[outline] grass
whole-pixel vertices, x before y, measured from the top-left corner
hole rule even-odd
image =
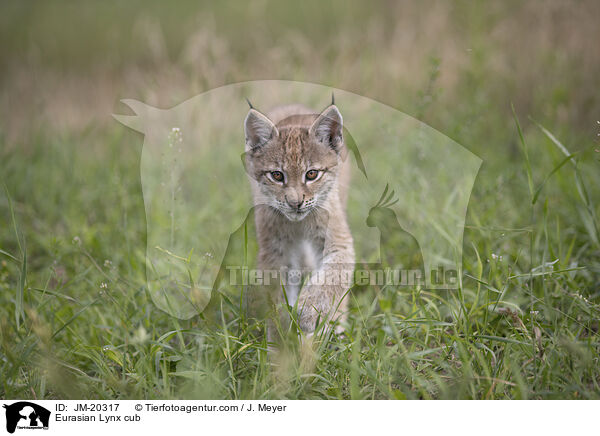
[[[14,135],[9,117],[0,122],[0,179],[5,185],[0,193],[0,398],[142,398],[435,399],[600,398],[600,243],[599,238],[600,178],[595,119],[589,117],[600,105],[591,85],[596,58],[581,60],[582,68],[568,68],[586,56],[543,46],[545,38],[522,38],[534,44],[530,68],[549,72],[532,80],[523,69],[506,75],[496,59],[509,55],[510,36],[494,40],[487,27],[512,28],[502,19],[505,9],[488,14],[460,3],[442,26],[449,35],[467,40],[474,54],[458,68],[428,51],[417,82],[411,82],[409,71],[393,77],[394,61],[375,52],[355,66],[353,49],[336,40],[315,51],[312,67],[302,53],[272,74],[311,82],[322,72],[323,82],[365,93],[412,113],[468,147],[484,159],[469,205],[464,239],[461,285],[459,291],[443,292],[408,288],[372,287],[351,293],[351,311],[345,336],[319,336],[312,342],[292,341],[275,366],[267,357],[267,345],[257,326],[244,315],[234,295],[223,295],[218,323],[207,325],[200,317],[179,321],[156,308],[147,292],[145,280],[146,223],[140,178],[141,137],[117,124],[91,123],[58,131],[51,118],[34,119],[26,135]],[[242,80],[245,65],[258,77],[261,63],[237,53],[238,46],[219,56],[229,81]],[[87,52],[62,35],[66,49],[54,58],[95,69]],[[219,84],[213,71],[191,72],[192,92]],[[361,48],[362,31],[339,27],[318,37],[331,38],[337,28]],[[465,35],[454,36],[451,23],[461,23],[464,15],[470,17]],[[408,11],[433,26],[440,15]],[[336,68],[356,66],[337,83]],[[573,79],[566,84],[553,76],[558,70]],[[372,68],[390,63],[377,77]],[[417,38],[419,48],[436,46]],[[334,60],[328,61],[332,48],[340,47]],[[392,29],[388,19],[381,19],[383,29]],[[368,34],[374,42],[388,34]],[[119,58],[116,65],[125,70],[127,61]],[[111,44],[100,37],[99,50]],[[529,12],[518,10],[515,22]],[[17,83],[7,74],[3,83]],[[506,94],[516,102],[513,112]],[[217,50],[217,35],[209,34]],[[353,16],[347,8],[342,21]]]
[[[103,158],[91,161],[70,140],[54,146],[40,142],[24,161],[18,153],[4,153],[2,161],[7,188],[1,210],[8,225],[2,227],[1,301],[2,397],[15,398],[419,398],[597,398],[599,390],[598,362],[600,342],[598,333],[597,238],[594,226],[584,224],[598,209],[588,193],[589,175],[579,175],[581,198],[560,190],[548,180],[532,205],[517,213],[534,217],[526,226],[486,227],[486,217],[504,207],[479,204],[477,192],[471,202],[465,245],[464,273],[460,292],[440,292],[401,288],[368,289],[352,294],[352,313],[346,336],[318,339],[313,348],[297,343],[278,368],[270,366],[264,341],[234,302],[223,299],[223,318],[217,328],[208,329],[198,317],[181,322],[156,309],[146,292],[144,278],[145,223],[138,174],[131,168],[137,163],[139,148],[121,149],[123,141],[140,142],[120,128],[108,150],[95,150]],[[561,161],[553,176],[565,184],[579,172],[578,163],[564,169]],[[551,212],[560,206],[577,208],[581,215],[566,222]],[[522,185],[527,187],[527,167],[514,170]],[[539,130],[534,139],[542,141],[545,134]]]

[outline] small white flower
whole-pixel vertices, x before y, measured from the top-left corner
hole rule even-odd
[[[104,262],[104,267],[108,268],[112,266],[112,261],[111,261],[107,259]]]
[[[170,132],[168,137],[169,141],[169,147],[172,147],[174,143],[182,143],[183,137],[181,129],[178,127],[173,127]]]
[[[104,282],[103,281],[100,285],[100,288],[104,290],[108,289],[108,285]]]
[[[77,245],[81,245],[81,240],[79,236],[75,236],[72,241],[73,244]]]

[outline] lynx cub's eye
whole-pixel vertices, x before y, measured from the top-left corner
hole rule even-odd
[[[270,173],[273,180],[277,182],[283,182],[284,180],[284,176],[282,172],[278,171],[273,171]]]
[[[319,173],[319,171],[315,170],[309,170],[306,174],[305,176],[307,181],[311,181],[316,179]]]

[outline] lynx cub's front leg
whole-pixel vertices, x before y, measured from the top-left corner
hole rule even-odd
[[[352,238],[344,216],[343,219],[338,222],[329,220],[327,228],[323,229],[325,233],[325,239],[322,262],[318,269],[312,273],[307,283],[301,291],[298,301],[299,323],[304,332],[313,332],[318,322],[329,321],[344,321],[348,303],[347,293],[352,284],[352,280],[355,262]],[[338,332],[342,330],[338,325]]]

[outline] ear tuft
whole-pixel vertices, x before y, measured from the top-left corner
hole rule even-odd
[[[263,145],[274,137],[278,136],[278,131],[276,127],[270,119],[261,113],[254,109],[250,109],[244,123],[246,143],[246,150],[252,150]]]
[[[336,151],[339,151],[343,143],[343,121],[342,116],[337,107],[332,104],[321,113],[310,128],[310,133],[315,136],[317,140],[329,146]]]

